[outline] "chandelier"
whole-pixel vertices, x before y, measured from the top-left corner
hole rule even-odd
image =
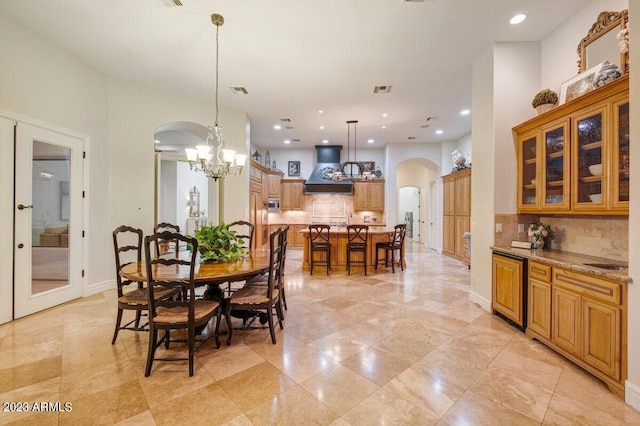
[[[339,169],[332,172],[327,173],[331,180],[341,181],[343,180],[366,179],[371,173],[367,171],[363,172],[363,167],[361,163],[357,161],[357,126],[358,120],[350,120],[346,122],[348,126],[347,141],[348,146],[347,149],[347,161],[341,164]],[[350,132],[352,124],[354,131],[354,161],[350,161]]]
[[[185,150],[191,170],[204,172],[206,176],[215,180],[231,175],[240,175],[247,159],[247,155],[241,154],[236,154],[236,150],[224,149],[224,143],[219,122],[218,93],[219,79],[219,27],[223,25],[224,19],[220,14],[211,14],[211,21],[216,27],[216,52],[215,97],[215,123],[213,127],[208,127],[209,131],[206,141],[206,145],[199,145],[194,148],[185,148]]]

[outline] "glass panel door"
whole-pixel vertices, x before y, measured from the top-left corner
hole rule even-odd
[[[569,185],[568,162],[569,144],[567,139],[568,135],[568,120],[562,120],[562,122],[552,124],[543,130],[543,176],[544,181],[542,185],[543,192],[542,209],[559,210],[569,210],[569,201],[568,197]]]
[[[573,196],[573,208],[594,210],[605,209],[607,205],[606,164],[606,155],[605,151],[606,135],[605,131],[606,107],[601,107],[592,112],[577,117],[574,124],[576,149],[574,154],[575,166],[574,170],[575,192]]]
[[[538,132],[534,134],[525,136],[521,139],[519,148],[519,171],[518,176],[519,184],[518,199],[519,210],[534,210],[538,209],[538,184],[537,180],[538,172],[538,162],[537,157],[538,151]]]
[[[82,296],[82,140],[37,127],[20,123],[17,128],[16,159],[16,177],[15,212],[16,223],[15,240],[15,272],[14,285],[15,317],[18,318]]]
[[[614,103],[614,129],[613,140],[614,144],[612,172],[611,174],[613,179],[612,187],[614,196],[613,199],[613,208],[620,207],[628,210],[629,200],[629,166],[630,162],[629,137],[630,130],[629,125],[629,103],[627,99]]]

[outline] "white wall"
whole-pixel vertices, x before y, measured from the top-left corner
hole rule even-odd
[[[176,174],[175,197],[176,201],[174,205],[174,209],[176,217],[176,222],[186,233],[187,225],[187,220],[189,217],[189,194],[195,185],[200,193],[200,210],[206,210],[208,205],[208,180],[204,174],[199,172],[191,171],[187,162],[176,162]]]
[[[0,93],[0,108],[40,122],[47,123],[89,136],[88,160],[90,171],[87,192],[89,207],[89,222],[85,226],[88,244],[88,267],[85,282],[91,285],[114,279],[112,262],[104,262],[104,255],[111,252],[108,187],[109,161],[107,106],[107,79],[100,73],[16,23],[0,15],[0,55],[2,62],[0,69],[0,79],[2,86]],[[12,205],[13,200],[1,199],[0,203]],[[1,221],[13,221],[4,212]],[[1,161],[6,161],[8,157],[2,156]]]
[[[158,223],[170,223],[180,225],[177,220],[177,192],[176,188],[177,182],[177,162],[175,161],[162,160],[160,164],[160,184],[158,190]]]

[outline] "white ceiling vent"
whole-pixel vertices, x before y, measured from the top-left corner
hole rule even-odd
[[[183,6],[182,2],[179,0],[160,0],[162,3],[163,4],[167,7]]]
[[[280,122],[286,123],[290,123],[292,121],[288,118],[282,118],[281,117]]]
[[[294,127],[292,126],[285,126],[285,129],[290,130],[294,129]]]
[[[425,2],[425,0],[403,0],[403,2],[408,3],[416,3]],[[428,1],[432,2],[435,0],[429,0]]]
[[[248,94],[248,92],[246,88],[244,87],[230,87],[231,91],[236,94]]]
[[[378,93],[382,93],[389,94],[392,86],[388,85],[389,86],[375,86],[373,91],[376,95]]]

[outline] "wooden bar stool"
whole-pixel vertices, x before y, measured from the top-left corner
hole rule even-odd
[[[367,249],[369,226],[367,225],[347,225],[347,244],[346,248],[347,252],[347,271],[349,276],[350,274],[352,264],[362,264],[364,268],[364,274],[367,275]],[[362,253],[363,260],[351,260],[351,253]]]
[[[384,261],[387,268],[389,260],[391,260],[392,272],[395,273],[395,253],[398,252],[398,263],[403,271],[404,255],[404,239],[406,235],[406,224],[399,224],[394,227],[394,233],[391,242],[382,242],[376,243],[376,254],[375,269],[377,270],[379,259],[379,250],[385,250],[386,254]]]
[[[313,275],[314,263],[314,252],[322,252],[326,253],[325,258],[327,276],[330,270],[330,245],[329,241],[330,233],[330,226],[325,224],[318,224],[314,225],[310,225],[309,228],[310,260],[310,274]]]

